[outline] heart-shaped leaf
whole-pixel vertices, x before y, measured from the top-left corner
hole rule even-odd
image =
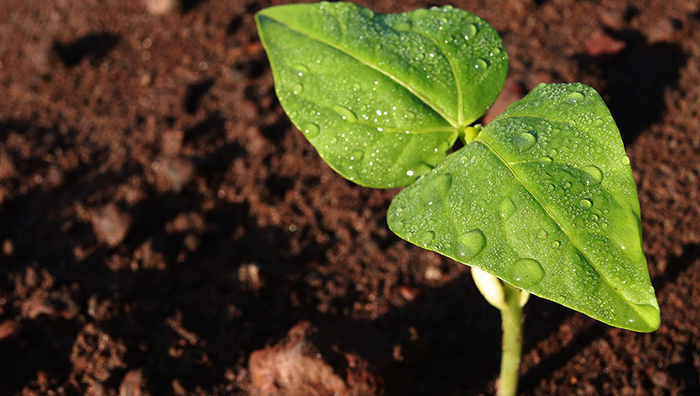
[[[260,37],[269,57],[280,102],[294,124],[300,129],[326,162],[344,177],[364,186],[387,188],[407,185],[440,163],[463,129],[482,115],[498,96],[503,86],[507,69],[507,57],[497,32],[482,19],[465,11],[449,7],[382,15],[353,3],[324,3],[298,4],[267,8],[256,15]]]
[[[659,309],[649,277],[641,239],[640,213],[634,178],[617,128],[602,98],[590,87],[580,84],[542,84],[521,100],[509,106],[505,112],[482,130],[476,139],[448,157],[435,169],[399,193],[390,206],[388,220],[390,228],[404,239],[490,273],[519,288],[574,309],[613,326],[644,332],[653,331],[660,325]]]

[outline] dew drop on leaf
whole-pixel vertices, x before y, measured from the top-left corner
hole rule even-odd
[[[579,206],[583,209],[590,209],[592,206],[592,201],[589,199],[581,199],[579,202]]]
[[[529,258],[524,258],[516,261],[514,265],[514,275],[519,284],[525,286],[531,286],[540,282],[544,278],[545,273],[543,268],[539,261]]]
[[[510,198],[506,198],[501,202],[500,207],[500,211],[501,217],[505,220],[509,219],[513,214],[515,211],[515,206],[513,202]]]
[[[475,68],[476,68],[482,71],[486,70],[488,67],[488,63],[483,59],[477,59],[475,63]]]
[[[302,126],[302,131],[306,136],[308,138],[312,138],[316,136],[317,136],[320,131],[320,130],[319,126],[313,123],[307,123],[303,125]]]
[[[431,230],[430,231],[418,233],[414,235],[414,242],[424,247],[426,247],[434,241],[435,237],[435,232]]]
[[[472,38],[476,35],[477,31],[477,29],[475,25],[473,24],[468,24],[465,29],[464,35],[465,33],[465,39],[468,40]]]
[[[407,21],[402,21],[393,25],[392,28],[397,31],[400,31],[407,32],[411,30],[412,26],[411,22]]]
[[[300,84],[296,84],[293,88],[293,92],[294,94],[298,94],[302,92],[303,88],[304,87]]]
[[[371,9],[367,8],[362,8],[360,12],[362,16],[363,16],[368,19],[373,19],[375,14],[374,13]]]
[[[293,68],[298,71],[298,72],[304,74],[302,73],[306,73],[309,71],[307,67],[303,65],[297,64],[298,65],[294,65]]]
[[[590,165],[583,168],[582,170],[588,173],[593,179],[599,183],[602,182],[603,178],[603,172],[598,167],[594,165]]]
[[[513,137],[513,144],[517,147],[522,151],[526,150],[530,148],[535,144],[537,139],[535,135],[531,133],[525,132],[521,132],[523,133],[518,134]]]
[[[628,156],[626,155],[625,155],[621,157],[621,163],[624,165],[628,165],[630,164],[630,160]]]
[[[446,173],[444,174],[443,174],[438,177],[436,182],[436,186],[441,193],[445,194],[450,188],[452,184],[452,176],[450,173]]]
[[[578,92],[573,92],[568,94],[565,100],[568,103],[575,103],[580,101],[584,99],[584,95]]]
[[[354,161],[358,161],[361,160],[364,154],[365,153],[361,150],[355,150],[351,152],[350,159]]]
[[[338,105],[335,105],[331,106],[332,110],[339,114],[342,118],[342,119],[347,121],[350,122],[357,122],[357,118],[355,114],[350,110],[344,107]]]
[[[458,237],[457,238],[454,249],[454,254],[461,260],[470,260],[482,252],[486,245],[486,239],[483,233],[478,229],[474,229]]]

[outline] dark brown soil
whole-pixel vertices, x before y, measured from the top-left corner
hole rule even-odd
[[[273,377],[275,390],[297,382],[276,377],[295,368],[265,366],[291,355],[320,377],[312,382],[348,394],[423,395],[492,395],[500,357],[499,314],[479,296],[466,267],[401,241],[388,230],[384,214],[395,191],[378,191],[350,184],[332,171],[288,121],[275,98],[271,73],[254,26],[253,13],[277,0],[183,0],[160,15],[156,11],[174,0],[83,1],[0,0],[0,395],[212,395],[253,394]],[[601,91],[619,124],[639,187],[646,252],[662,311],[662,327],[653,334],[639,334],[611,328],[555,304],[535,298],[527,305],[521,393],[528,395],[699,395],[700,383],[700,3],[693,1],[464,0],[451,3],[484,17],[502,34],[512,65],[506,96],[512,100],[541,82],[583,81]],[[364,0],[378,12],[399,12],[444,2]],[[301,326],[307,331],[299,338],[288,332]]]

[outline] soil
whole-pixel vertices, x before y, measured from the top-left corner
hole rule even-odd
[[[0,0],[0,395],[245,395],[249,394],[486,395],[494,393],[500,357],[500,315],[479,296],[466,267],[401,241],[386,228],[385,211],[397,190],[380,191],[356,186],[332,172],[288,120],[275,98],[271,73],[256,32],[253,13],[280,0],[126,0],[122,1]],[[555,304],[535,297],[527,304],[521,390],[524,395],[700,395],[700,4],[696,1],[455,0],[452,4],[482,16],[501,33],[510,58],[509,80],[500,107],[542,82],[586,82],[604,95],[621,130],[639,189],[645,250],[662,312],[661,328],[646,335],[612,328]],[[379,12],[400,12],[444,2],[363,0]]]

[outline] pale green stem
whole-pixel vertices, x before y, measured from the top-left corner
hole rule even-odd
[[[502,281],[491,274],[472,266],[472,275],[477,288],[489,303],[501,311],[503,336],[501,369],[497,389],[497,396],[516,396],[522,348],[522,308],[528,300],[530,294]]]
[[[506,305],[501,311],[503,336],[501,368],[497,394],[499,396],[515,396],[517,393],[522,347],[522,322],[521,291],[507,283],[503,283],[504,294]]]

